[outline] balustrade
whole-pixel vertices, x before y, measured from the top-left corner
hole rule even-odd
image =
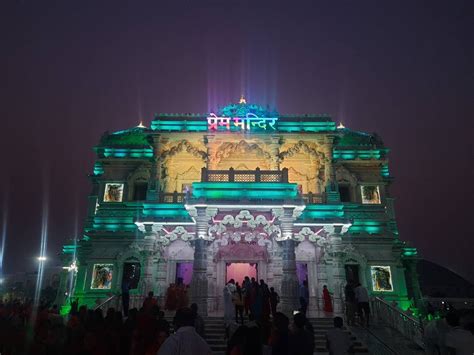
[[[390,304],[384,300],[376,296],[371,302],[371,313],[374,318],[380,322],[398,331],[407,338],[413,341],[422,348],[424,347],[423,340],[423,325],[421,321],[410,315],[406,314],[399,308]]]
[[[325,194],[315,194],[311,192],[307,193],[309,194],[302,194],[301,196],[303,200],[306,204],[321,204],[326,202]]]
[[[179,193],[176,191],[175,191],[171,193],[161,193],[160,196],[160,203],[184,203],[185,201],[186,193]]]
[[[258,168],[255,170],[234,170],[232,167],[228,170],[209,170],[205,168],[202,168],[201,173],[201,182],[258,182],[281,183],[288,183],[288,169],[286,168],[279,170],[261,170]]]

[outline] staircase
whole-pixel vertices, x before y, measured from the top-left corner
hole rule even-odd
[[[204,318],[205,324],[206,340],[215,355],[221,355],[225,354],[227,343],[225,339],[225,331],[223,317],[209,317]],[[327,354],[326,341],[325,335],[327,330],[333,327],[333,322],[332,318],[309,318],[310,321],[313,327],[315,336],[315,353],[320,354]],[[360,342],[355,336],[351,335],[354,345],[354,350],[356,354],[364,353],[368,353],[367,347]],[[169,321],[172,321],[170,317]]]
[[[315,344],[315,353],[319,354],[324,353],[322,354],[328,353],[326,346],[326,339],[325,335],[327,330],[333,327],[333,318],[308,318],[314,330]],[[363,344],[351,333],[351,338],[354,345],[354,351],[356,354],[363,353],[368,353],[367,347]],[[347,332],[350,333],[350,331],[346,329]]]

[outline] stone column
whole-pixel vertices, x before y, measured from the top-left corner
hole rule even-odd
[[[334,136],[327,136],[324,143],[324,153],[326,158],[325,167],[325,179],[326,191],[327,203],[332,203],[330,202],[336,203],[340,202],[340,198],[339,193],[337,186],[337,182],[335,174],[335,171],[333,167],[333,144]]]
[[[281,300],[281,311],[288,315],[291,315],[293,311],[299,309],[299,285],[296,270],[295,241],[292,239],[293,235],[293,208],[284,208],[282,217],[280,215],[281,230],[283,239],[280,243],[282,247],[282,277],[281,292],[280,296]]]
[[[143,262],[142,263],[143,267],[142,290],[142,294],[147,295],[149,291],[154,291],[153,276],[153,260],[155,252],[156,231],[156,227],[150,224],[145,227],[145,234],[142,246],[141,254]]]
[[[269,146],[272,158],[271,163],[271,169],[275,170],[279,170],[280,168],[279,154],[280,148],[280,140],[281,140],[280,136],[271,136]]]
[[[190,287],[191,293],[191,303],[196,303],[200,314],[206,316],[208,311],[208,290],[207,267],[208,264],[207,255],[208,223],[209,219],[206,213],[206,207],[196,207],[196,238],[194,242],[194,250],[193,273]]]
[[[143,251],[141,252],[143,261],[143,281],[142,286],[143,294],[146,295],[151,291],[155,291],[153,283],[153,259],[154,253],[152,249],[147,245]]]
[[[333,227],[329,232],[329,239],[330,245],[328,253],[332,259],[332,278],[329,291],[333,293],[334,309],[334,313],[343,313],[344,307],[344,294],[343,289],[345,285],[346,280],[345,275],[345,269],[343,261],[344,252],[343,251],[343,246],[340,229],[335,231]]]
[[[147,193],[147,200],[157,200],[159,192],[159,181],[161,177],[160,174],[161,165],[160,160],[160,135],[157,135],[154,140],[153,145],[153,159],[151,168],[150,177]]]

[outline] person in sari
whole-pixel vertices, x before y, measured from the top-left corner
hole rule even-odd
[[[326,285],[324,285],[323,288],[323,300],[324,304],[323,308],[324,312],[331,313],[333,312],[332,301],[331,295],[330,294],[328,290]]]
[[[176,287],[177,286],[173,283],[172,282],[168,288],[166,295],[165,308],[167,310],[176,310],[177,300]]]
[[[187,291],[186,285],[183,283],[183,279],[178,277],[177,281],[176,290],[176,309],[178,309],[183,308],[188,306],[188,302]]]
[[[235,313],[235,309],[233,301],[233,296],[236,291],[236,288],[234,279],[229,280],[229,281],[224,288],[223,292],[224,300],[224,322],[225,322],[227,326],[233,321]]]

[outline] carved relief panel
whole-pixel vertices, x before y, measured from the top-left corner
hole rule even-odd
[[[201,175],[201,168],[206,167],[207,154],[202,143],[198,142],[190,142],[186,140],[181,140],[168,143],[162,147],[162,151],[160,155],[161,161],[161,187],[162,191],[170,193],[176,191],[182,193],[186,186],[190,185],[194,182],[200,181]]]
[[[313,142],[297,141],[289,142],[284,144],[281,149],[280,156],[281,161],[280,168],[287,168],[289,172],[289,181],[300,185],[303,193],[307,193],[311,192],[316,193],[321,193],[323,189],[324,172],[325,162],[325,156],[321,151],[319,145]]]
[[[269,148],[263,141],[251,140],[241,140],[227,141],[221,138],[208,143],[210,153],[209,162],[209,168],[217,170],[227,170],[232,167],[236,170],[255,170],[257,167],[263,170],[273,170],[276,165],[277,157],[272,155]]]

